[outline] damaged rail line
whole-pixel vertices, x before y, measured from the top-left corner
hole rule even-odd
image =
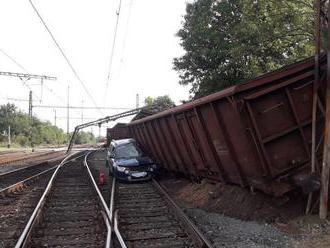
[[[107,192],[103,190],[103,195],[110,195],[110,200],[108,203],[110,217],[110,221],[113,225],[114,238],[112,238],[114,247],[119,247],[123,248],[128,247],[183,247],[210,248],[214,246],[207,239],[189,219],[170,197],[162,187],[156,180],[134,184],[124,183],[119,182],[114,178],[112,178],[112,183]],[[85,163],[87,167],[91,167],[90,171],[93,171],[93,166],[89,164],[89,161],[86,156]]]

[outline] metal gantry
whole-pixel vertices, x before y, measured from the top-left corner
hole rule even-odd
[[[17,77],[21,79],[26,78],[24,79],[30,80],[28,79],[33,79],[50,80],[57,80],[57,77],[48,76],[44,75],[31,74],[27,73],[23,73],[7,72],[0,71],[0,76],[6,76]]]
[[[24,86],[28,87],[29,91],[30,89],[29,96],[29,116],[32,117],[32,110],[33,106],[32,99],[32,90],[26,83],[28,80],[33,79],[37,79],[41,80],[41,85],[43,85],[43,80],[57,80],[57,77],[42,75],[33,74],[27,73],[6,72],[0,71],[0,76],[4,76],[15,77],[19,78],[22,82]],[[41,98],[40,101],[41,103]],[[40,94],[42,95],[42,93]],[[42,96],[40,97],[42,98]]]
[[[143,108],[138,108],[127,111],[117,114],[98,119],[97,120],[81,124],[81,125],[76,126],[74,131],[71,137],[67,151],[68,152],[70,152],[74,143],[76,137],[79,131],[87,127],[94,126],[99,126],[99,128],[102,124],[122,118],[137,114],[142,111],[149,111],[153,109],[153,107],[141,107]]]

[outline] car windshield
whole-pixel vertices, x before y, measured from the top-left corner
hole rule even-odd
[[[141,152],[137,146],[133,143],[128,143],[128,144],[120,146],[116,148],[116,157],[119,158],[128,158],[141,156],[142,153]]]

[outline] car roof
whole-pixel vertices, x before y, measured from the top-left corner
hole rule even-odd
[[[116,146],[120,146],[125,145],[131,143],[136,143],[135,139],[131,138],[127,139],[122,139],[116,140],[112,140],[112,143]]]

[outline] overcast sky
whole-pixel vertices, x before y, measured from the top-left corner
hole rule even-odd
[[[98,106],[134,108],[136,103],[136,94],[140,94],[140,105],[146,96],[156,96],[168,94],[176,103],[188,98],[188,88],[178,85],[178,73],[172,70],[172,58],[182,55],[184,51],[179,45],[179,40],[175,35],[181,26],[187,0],[122,0],[122,5],[110,79],[106,102],[104,100],[112,44],[119,0],[69,0],[59,0],[55,1],[45,0],[33,0],[36,6],[88,89]],[[67,88],[70,84],[70,104],[76,106],[93,106],[92,102],[77,79],[76,79],[27,0],[0,0],[0,21],[1,31],[0,48],[18,62],[30,73],[57,77],[58,81],[45,81],[43,91],[38,80],[32,80],[28,82],[34,93],[34,105],[66,105]],[[28,99],[29,88],[25,87],[20,79],[1,76],[0,104],[8,102],[5,98]],[[0,71],[21,72],[25,71],[0,52]],[[83,115],[87,122],[91,118],[99,118],[119,112],[116,110],[104,110],[102,114],[96,110],[84,110]],[[34,108],[34,114],[43,120],[49,120],[54,124],[54,109]],[[57,109],[57,125],[66,131],[66,109]],[[28,112],[28,102],[22,101],[12,101],[24,111]],[[70,120],[70,132],[77,125],[81,123],[81,119]],[[71,117],[81,118],[82,110],[71,110]]]

